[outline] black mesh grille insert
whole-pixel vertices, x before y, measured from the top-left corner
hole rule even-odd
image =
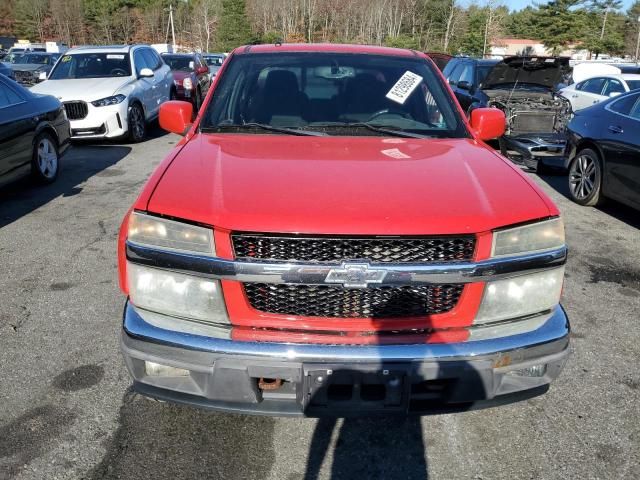
[[[86,103],[81,101],[74,101],[72,102],[64,102],[64,105],[68,119],[73,120],[82,119],[86,117],[88,113],[88,108]]]
[[[350,260],[367,260],[371,262],[438,262],[471,260],[474,252],[475,236],[450,236],[423,238],[401,237],[397,238],[381,237],[367,238],[305,237],[266,236],[246,234],[233,234],[232,238],[236,259],[254,259],[294,261],[339,262]]]
[[[463,289],[463,285],[444,285],[387,287],[363,289],[347,289],[337,286],[295,285],[252,283],[244,283],[245,290],[252,307],[263,312],[314,317],[357,318],[396,318],[422,316],[447,312],[456,306]]]

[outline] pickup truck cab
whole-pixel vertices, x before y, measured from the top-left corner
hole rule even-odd
[[[349,45],[278,44],[238,47],[224,63],[194,122],[191,103],[171,101],[161,105],[160,126],[185,136],[157,168],[122,223],[119,240],[119,284],[127,297],[121,339],[122,352],[138,392],[159,399],[227,411],[281,415],[346,415],[366,413],[418,413],[498,404],[538,395],[558,376],[568,355],[569,322],[559,303],[567,251],[558,209],[535,184],[482,141],[504,133],[505,116],[499,109],[474,109],[468,122],[437,67],[423,54],[409,50]]]

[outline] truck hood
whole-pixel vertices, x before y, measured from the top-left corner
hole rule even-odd
[[[486,147],[470,139],[427,140],[373,137],[305,137],[269,135],[199,134],[186,143],[162,176],[146,206],[148,211],[237,231],[325,234],[349,234],[406,235],[480,232],[503,226],[556,214],[550,201],[514,167]]]
[[[34,93],[52,95],[64,102],[65,101],[76,100],[91,101],[114,95],[122,88],[133,81],[131,77],[112,77],[108,78],[73,79],[55,80],[47,80],[34,86],[31,90]]]
[[[482,83],[483,90],[495,88],[498,86],[503,87],[510,84],[524,84],[535,85],[553,90],[558,84],[562,82],[569,69],[569,60],[566,58],[544,57],[531,57],[513,56],[505,58],[491,69],[484,81]]]

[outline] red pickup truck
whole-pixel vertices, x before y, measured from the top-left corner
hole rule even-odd
[[[119,283],[127,297],[121,339],[122,352],[138,392],[159,399],[227,411],[281,415],[341,415],[379,413],[419,413],[503,404],[543,393],[559,374],[568,356],[569,324],[560,302],[567,251],[563,224],[556,206],[532,181],[482,141],[502,135],[506,119],[499,109],[475,109],[468,122],[436,66],[422,53],[409,50],[349,45],[273,45],[246,46],[235,50],[222,67],[194,122],[191,104],[173,100],[160,106],[161,127],[185,136],[156,169],[123,222],[119,240]]]

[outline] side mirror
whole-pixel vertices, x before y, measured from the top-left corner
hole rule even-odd
[[[610,98],[616,97],[622,94],[620,93],[622,92],[611,92],[609,95]]]
[[[162,103],[159,110],[159,123],[161,128],[167,131],[181,135],[185,135],[191,126],[192,122],[193,106],[190,102],[172,100]]]
[[[472,128],[475,132],[476,137],[481,140],[488,140],[500,137],[505,133],[506,127],[506,118],[504,112],[496,108],[478,108],[471,111],[470,122]]]
[[[196,71],[198,74],[202,74],[207,73],[209,72],[209,68],[205,66],[199,66]]]
[[[47,79],[47,72],[43,72],[45,71],[41,72],[40,71],[39,77],[38,77],[40,81],[48,80]]]
[[[146,78],[153,77],[154,75],[153,70],[152,70],[149,68],[142,68],[139,73],[139,77],[142,78]]]
[[[471,91],[472,87],[472,85],[467,81],[459,81],[457,85],[458,88],[464,90]]]

